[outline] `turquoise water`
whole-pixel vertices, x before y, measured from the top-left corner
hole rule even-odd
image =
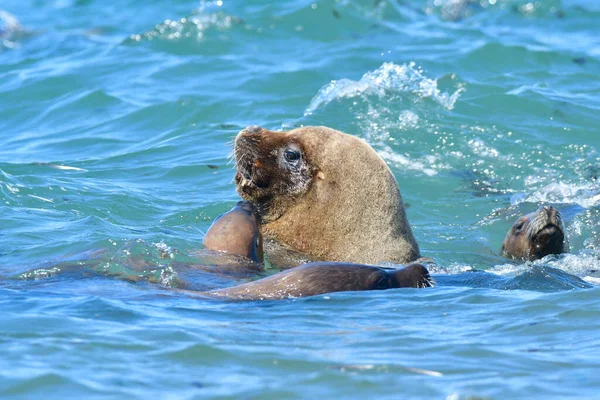
[[[251,398],[255,399],[340,398],[592,398],[598,396],[600,365],[600,185],[600,138],[600,7],[595,0],[452,0],[278,1],[199,1],[2,0],[0,18],[0,216],[0,284],[1,398]],[[229,157],[233,136],[248,124],[281,130],[309,124],[327,125],[366,139],[389,164],[401,187],[411,225],[424,255],[435,258],[436,288],[335,294],[273,302],[219,302],[176,291],[186,282],[193,290],[225,286],[247,278],[226,276],[182,266],[194,252],[207,266],[218,261],[202,250],[201,241],[211,221],[238,201]],[[564,215],[572,253],[529,263],[510,262],[498,255],[506,231],[518,217],[542,204],[552,204]]]

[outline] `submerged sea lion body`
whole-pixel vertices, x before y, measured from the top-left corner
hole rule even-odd
[[[549,254],[561,254],[569,251],[565,233],[564,223],[560,212],[551,206],[543,206],[535,212],[526,215],[517,220],[508,232],[503,242],[501,250],[504,256],[511,258],[531,261],[533,260],[540,259]]]
[[[317,262],[296,267],[256,281],[203,293],[207,296],[240,300],[280,299],[291,297],[301,297],[341,291],[381,290],[390,288],[409,287],[429,287],[433,282],[423,264],[413,263],[400,270],[387,270],[376,266],[346,263],[326,262]],[[262,240],[260,240],[260,228],[256,214],[257,210],[247,202],[239,202],[234,208],[216,219],[205,236],[204,243],[207,248],[250,258],[254,254],[259,254],[262,260]]]
[[[250,203],[246,201],[239,201],[231,210],[215,219],[204,237],[203,243],[208,249],[246,257],[258,263],[263,263],[263,252],[262,235],[260,230],[258,218],[255,207]]]
[[[428,271],[422,264],[416,263],[411,264],[400,270],[387,270],[374,266],[357,264],[324,262],[326,263],[312,263],[290,269],[262,279],[228,288],[211,291],[204,294],[214,297],[220,297],[237,300],[273,300],[297,297],[304,297],[334,292],[347,291],[382,290],[393,288],[407,287],[420,288],[432,286],[432,281]]]
[[[399,188],[392,173],[385,163],[367,143],[356,137],[325,127],[304,127],[285,132],[273,132],[260,127],[248,127],[239,133],[235,140],[236,178],[237,189],[241,197],[256,204],[263,227],[263,233],[310,256],[323,260],[370,264],[386,261],[406,263],[420,258],[419,249],[408,222]]]

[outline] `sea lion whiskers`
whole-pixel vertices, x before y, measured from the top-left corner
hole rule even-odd
[[[229,153],[226,159],[227,159],[227,161],[226,165],[228,166],[234,163],[234,168],[235,166],[235,161],[236,157],[235,156],[235,152],[232,147],[232,149]]]
[[[424,276],[422,281],[418,284],[417,283],[417,288],[423,288],[434,287],[437,285],[437,281],[432,277],[429,275],[425,276]]]
[[[239,170],[238,164],[240,164],[240,162],[238,159],[240,158],[236,153],[234,149],[231,153],[232,160],[228,161],[228,166],[231,161],[235,162],[234,163],[234,169],[237,171]],[[231,183],[236,183],[236,180],[237,172],[235,173],[230,182]],[[243,157],[246,155],[242,155],[241,158],[243,161]]]
[[[246,154],[242,154],[241,156],[237,154],[234,155],[235,159],[235,166],[236,170],[239,170],[243,168],[244,159],[247,155]]]
[[[257,186],[253,180],[253,167],[248,168],[249,163],[246,162],[246,159],[249,158],[248,154],[242,154],[236,162],[236,166],[237,172],[235,177],[234,175],[234,181],[238,176],[241,181],[241,185],[250,185]],[[236,159],[238,158],[236,155]]]

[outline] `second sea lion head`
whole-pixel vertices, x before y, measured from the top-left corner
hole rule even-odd
[[[540,259],[549,254],[560,254],[568,251],[568,245],[566,240],[564,223],[562,216],[558,210],[551,206],[543,206],[535,212],[526,215],[517,220],[507,233],[502,246],[502,252],[505,256],[516,259],[529,260],[533,260]]]
[[[229,211],[221,215],[215,219],[204,237],[203,243],[208,249],[246,257],[256,262],[263,263],[263,241],[256,209],[253,204],[246,201],[240,201]]]

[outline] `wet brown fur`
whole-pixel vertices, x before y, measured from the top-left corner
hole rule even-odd
[[[206,292],[205,294],[216,297],[223,297],[235,300],[274,300],[295,297],[303,297],[335,292],[348,291],[381,290],[404,287],[422,288],[432,286],[433,281],[430,277],[428,270],[421,264],[413,263],[400,270],[386,270],[382,268],[367,265],[329,262],[330,263],[311,263],[281,272],[266,278],[233,287]]]
[[[561,254],[569,251],[568,247],[568,243],[565,236],[564,226],[560,212],[551,206],[543,206],[535,212],[528,214],[518,219],[512,227],[508,231],[501,248],[502,254],[509,258],[532,261],[540,259],[549,254]]]
[[[256,205],[262,218],[263,233],[314,257],[324,260],[372,264],[384,261],[407,263],[420,257],[419,249],[408,222],[399,188],[392,173],[385,163],[367,143],[356,137],[325,127],[305,127],[286,132],[272,132],[259,127],[248,127],[236,137],[235,153],[237,170],[236,181],[239,194]],[[303,170],[294,177],[281,167],[280,152],[289,145],[295,146],[302,152]]]
[[[263,263],[263,253],[262,236],[259,225],[256,210],[252,204],[244,201],[240,201],[231,210],[215,219],[204,237],[203,243],[207,249],[245,257],[258,263]]]

